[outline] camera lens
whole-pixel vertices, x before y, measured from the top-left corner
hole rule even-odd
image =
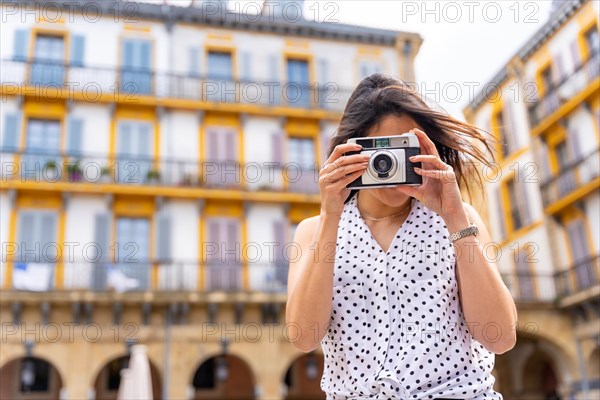
[[[393,162],[390,156],[386,154],[378,154],[373,161],[373,167],[375,171],[379,174],[383,175],[389,173],[393,166]]]

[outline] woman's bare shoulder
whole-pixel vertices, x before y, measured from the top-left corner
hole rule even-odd
[[[294,240],[297,242],[309,241],[312,237],[319,223],[320,216],[317,215],[312,217],[307,218],[301,221],[298,225],[295,232],[295,236]]]

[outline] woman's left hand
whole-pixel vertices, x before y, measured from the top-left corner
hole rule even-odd
[[[410,157],[410,162],[422,162],[422,168],[415,168],[415,172],[423,177],[423,183],[419,186],[398,185],[395,189],[403,194],[414,197],[425,206],[438,214],[444,219],[457,215],[456,213],[464,213],[462,199],[456,176],[452,167],[441,160],[435,145],[424,132],[418,129],[412,129],[411,132],[418,136],[421,154]]]

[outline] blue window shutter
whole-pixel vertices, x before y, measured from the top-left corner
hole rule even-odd
[[[188,55],[189,57],[188,71],[190,76],[199,76],[201,71],[200,65],[201,57],[201,51],[199,47],[190,47]]]
[[[2,146],[5,150],[9,150],[16,151],[19,146],[20,132],[21,114],[19,113],[5,115],[4,123],[3,136]]]
[[[161,262],[168,262],[171,257],[171,219],[169,214],[161,210],[157,216],[156,227],[156,247],[157,251],[156,258]]]
[[[14,60],[23,61],[27,60],[28,56],[28,46],[29,34],[28,30],[19,29],[15,31],[13,52],[14,54]]]
[[[272,81],[278,81],[279,79],[279,56],[278,54],[274,54],[269,56],[269,80]]]
[[[68,154],[73,155],[81,155],[82,151],[83,135],[83,120],[79,118],[70,118],[69,122],[68,143]]]
[[[84,61],[85,37],[81,35],[73,35],[71,38],[71,66],[84,66]]]
[[[151,42],[149,41],[144,41],[146,40],[140,42],[140,66],[144,69],[150,70],[151,66]]]
[[[241,80],[245,81],[249,81],[252,79],[251,62],[251,53],[249,52],[242,52],[241,57]]]
[[[96,246],[96,249],[101,253],[96,255],[95,259],[103,260],[101,262],[108,262],[109,258],[109,240],[110,222],[109,215],[105,213],[95,215],[95,227],[94,238]]]

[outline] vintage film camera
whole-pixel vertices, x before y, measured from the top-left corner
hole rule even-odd
[[[345,153],[348,155],[361,153],[370,155],[368,167],[362,175],[347,186],[350,190],[388,187],[400,185],[409,185],[416,186],[422,184],[422,177],[414,172],[414,167],[421,167],[421,163],[414,163],[409,160],[411,156],[421,154],[417,136],[412,133],[405,133],[397,136],[349,138],[348,143],[355,143],[364,147],[361,151]]]

